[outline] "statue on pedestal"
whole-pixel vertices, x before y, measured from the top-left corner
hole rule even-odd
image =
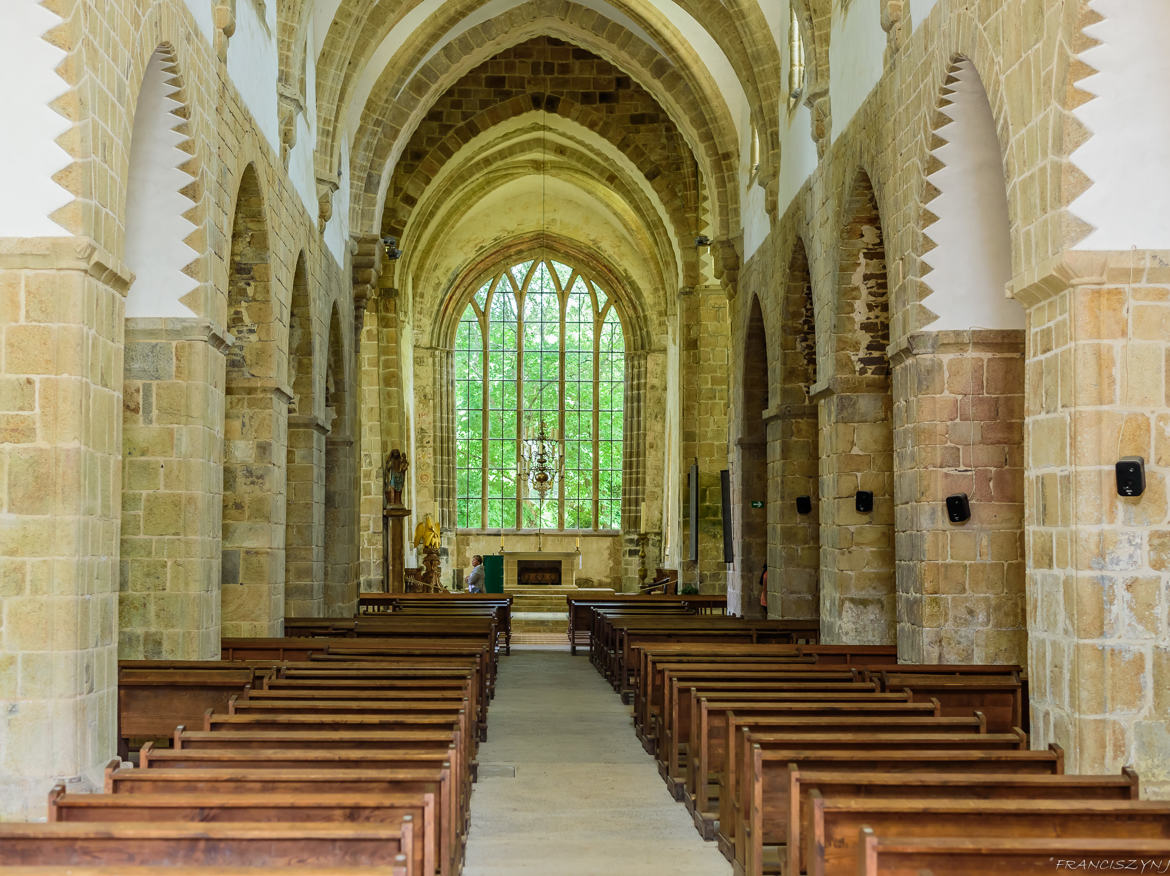
[[[397,448],[393,448],[387,458],[384,465],[384,503],[387,508],[398,507],[403,507],[402,495],[405,484],[405,478],[409,463],[408,458]]]
[[[413,539],[413,545],[420,550],[423,572],[423,577],[431,589],[436,590],[440,589],[440,555],[441,531],[438,523],[432,519],[429,513],[416,527]]]

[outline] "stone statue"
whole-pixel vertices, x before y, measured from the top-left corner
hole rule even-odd
[[[406,472],[409,466],[408,458],[398,449],[394,448],[387,457],[384,467],[384,500],[387,507],[403,507],[402,496],[405,483]]]

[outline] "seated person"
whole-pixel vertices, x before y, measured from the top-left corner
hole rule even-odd
[[[484,569],[482,563],[482,557],[479,555],[473,555],[471,559],[472,567],[471,571],[465,578],[465,582],[469,593],[480,593],[484,592]]]

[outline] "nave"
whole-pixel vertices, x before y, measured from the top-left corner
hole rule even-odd
[[[672,799],[654,769],[654,762],[640,747],[631,731],[630,714],[582,655],[571,656],[566,649],[516,648],[501,666],[488,741],[480,747],[479,779],[471,797],[471,820],[465,876],[520,876],[618,874],[625,876],[713,876],[731,871],[713,844],[702,842],[685,810]]]

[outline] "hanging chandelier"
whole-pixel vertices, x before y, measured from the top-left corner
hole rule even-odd
[[[521,476],[538,499],[542,506],[549,493],[553,492],[563,472],[564,457],[561,451],[559,439],[554,435],[550,435],[544,421],[540,420],[536,435],[523,436],[521,450]]]

